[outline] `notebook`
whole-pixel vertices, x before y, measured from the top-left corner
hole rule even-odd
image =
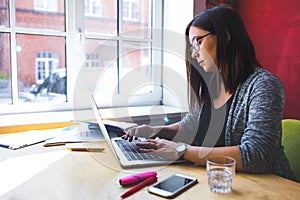
[[[105,140],[100,131],[101,130],[91,130],[86,125],[86,128],[81,126],[73,125],[74,126],[67,126],[69,127],[51,129],[45,130],[32,130],[24,132],[4,134],[0,134],[0,147],[6,148],[8,149],[15,150],[30,146],[44,142],[44,146],[53,146],[62,145],[67,143],[103,141]]]
[[[94,123],[88,122],[82,122],[81,124],[67,127],[59,134],[56,137],[46,140],[44,144],[42,145],[45,147],[53,146],[64,145],[68,143],[73,143],[90,142],[105,141],[105,140],[99,129],[95,129],[89,128],[89,125]]]
[[[37,144],[53,138],[64,130],[64,128],[56,128],[58,129],[40,130],[32,130],[24,132],[14,133],[4,134],[0,136],[0,147],[1,147],[13,150],[21,149],[22,148]]]
[[[139,152],[139,147],[135,143],[138,141],[142,141],[146,138],[140,138],[137,140],[130,142],[119,137],[110,137],[111,133],[106,128],[95,100],[93,96],[93,103],[92,107],[97,121],[99,125],[100,129],[106,140],[109,147],[110,147],[116,158],[119,162],[122,168],[130,168],[145,167],[159,165],[167,165],[171,164],[175,162],[184,162],[184,160],[172,160],[168,159],[149,153],[143,153]]]

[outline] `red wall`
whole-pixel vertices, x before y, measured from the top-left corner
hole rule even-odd
[[[238,10],[244,21],[247,29],[254,44],[256,50],[257,58],[264,67],[279,77],[283,82],[286,94],[286,103],[285,107],[284,118],[293,118],[300,119],[300,37],[300,0],[287,0],[289,1],[275,0],[270,1],[254,0],[248,1],[240,0]]]

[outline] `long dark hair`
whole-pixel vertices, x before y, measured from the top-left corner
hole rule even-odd
[[[185,32],[186,40],[186,53],[185,51],[187,77],[189,84],[188,88],[189,102],[190,110],[204,102],[205,98],[209,95],[209,91],[207,83],[205,79],[205,73],[196,61],[197,60],[192,58],[190,50],[191,46],[189,39],[189,31],[191,26],[194,26],[210,32],[216,36],[217,44],[216,56],[217,62],[216,64],[224,85],[226,91],[233,93],[241,83],[245,81],[254,71],[256,67],[260,67],[260,65],[256,58],[253,44],[239,15],[236,11],[231,8],[222,6],[218,6],[211,9],[207,9],[194,18],[188,25]]]

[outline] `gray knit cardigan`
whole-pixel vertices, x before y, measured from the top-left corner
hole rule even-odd
[[[258,67],[255,72],[242,84],[238,87],[233,97],[233,100],[228,115],[225,131],[225,146],[231,146],[238,145],[240,150],[244,172],[255,173],[273,173],[291,179],[295,179],[290,167],[289,162],[283,150],[282,141],[282,116],[284,108],[285,96],[283,86],[281,82],[277,77],[266,70]],[[201,112],[201,108],[195,112],[190,112],[179,122],[182,126],[185,133],[194,132],[198,127],[199,117]]]

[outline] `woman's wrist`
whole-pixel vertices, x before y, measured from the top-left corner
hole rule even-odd
[[[169,140],[173,140],[173,139],[176,135],[177,134],[180,127],[178,126],[180,125],[174,124],[170,124],[172,125],[158,126],[159,130],[160,129],[157,134],[158,137],[161,138],[167,139]]]
[[[164,130],[164,126],[155,126],[154,128],[154,132],[156,132],[155,137],[164,138],[164,133],[163,135]]]
[[[207,154],[205,153],[203,153],[203,147],[194,146],[192,145],[188,145],[187,151],[183,154],[184,159],[191,161],[195,163],[197,163],[204,166],[206,162],[206,159],[205,161]]]

